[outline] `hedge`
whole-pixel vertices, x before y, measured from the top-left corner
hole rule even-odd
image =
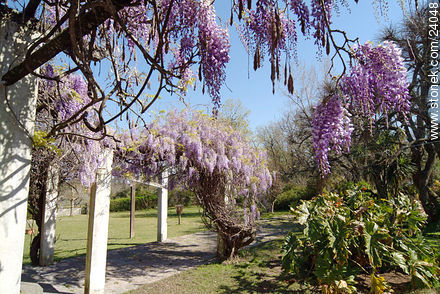
[[[151,192],[144,189],[140,189],[136,188],[136,210],[140,210],[157,207],[157,203],[158,197],[157,193]],[[171,207],[176,205],[181,204],[185,206],[189,206],[196,203],[194,194],[192,192],[183,190],[184,191],[169,191],[168,196],[168,205]],[[111,199],[110,204],[110,212],[125,211],[129,211],[131,203],[130,197],[120,197],[129,192],[123,191],[115,195],[120,198]]]
[[[158,196],[154,194],[151,194],[147,196],[137,196],[135,199],[136,202],[135,205],[136,210],[141,210],[150,208],[154,208],[157,206],[157,202]],[[131,202],[130,198],[118,198],[110,201],[110,212],[125,211],[129,211],[130,209]]]

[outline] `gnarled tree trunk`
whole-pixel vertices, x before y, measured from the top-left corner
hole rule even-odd
[[[250,244],[254,241],[255,231],[255,226],[253,220],[245,224],[242,213],[236,208],[240,207],[225,201],[226,191],[226,185],[224,177],[214,172],[213,174],[201,174],[198,183],[198,188],[194,191],[203,209],[204,222],[210,228],[218,232],[217,253],[219,260],[230,259],[237,255],[239,249]]]
[[[31,244],[30,250],[30,254],[32,265],[39,265],[39,258],[40,242],[42,226],[43,208],[45,201],[47,190],[47,180],[49,172],[49,167],[54,157],[53,152],[48,149],[42,147],[40,148],[33,148],[32,153],[32,158],[30,180],[30,187],[28,209],[29,213],[36,222],[39,232]]]

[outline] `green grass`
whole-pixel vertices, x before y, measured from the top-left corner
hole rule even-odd
[[[195,269],[186,271],[166,279],[161,280],[157,282],[145,285],[138,289],[127,293],[135,294],[174,293],[184,294],[203,293],[313,293],[304,285],[302,286],[297,283],[292,282],[289,277],[282,273],[281,266],[281,253],[282,239],[277,239],[250,248],[241,252],[239,258],[233,262],[218,263],[201,266]]]
[[[129,239],[129,212],[116,212],[110,213],[109,227],[108,246],[108,250],[131,246],[156,241],[157,237],[157,209],[150,209],[142,211],[136,211],[135,218],[135,238]],[[88,219],[87,215],[58,217],[56,228],[55,260],[86,254],[86,250]],[[198,207],[185,207],[183,211],[181,225],[178,225],[178,219],[174,206],[168,209],[168,238],[194,233],[205,230],[204,226],[201,220],[201,214]],[[30,243],[30,236],[26,234],[24,248],[23,263],[30,263],[29,251]]]

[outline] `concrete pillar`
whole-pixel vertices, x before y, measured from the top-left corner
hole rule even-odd
[[[167,238],[167,221],[168,199],[168,172],[164,171],[160,177],[160,181],[161,187],[159,192],[158,203],[158,215],[157,236],[157,242],[164,242]]]
[[[19,293],[20,289],[23,250],[25,233],[31,159],[32,138],[34,129],[36,99],[37,91],[37,81],[34,76],[29,75],[12,85],[6,87],[0,82],[0,293]],[[24,31],[15,23],[7,19],[0,19],[0,78],[14,65],[22,61],[27,49],[31,43],[38,35],[30,31]]]
[[[135,190],[136,184],[133,182],[131,185],[131,194],[130,213],[130,239],[133,238],[134,238],[135,234],[134,221],[135,223],[135,200],[136,202],[135,195]]]
[[[46,197],[43,208],[42,221],[42,228],[40,244],[40,261],[39,259],[40,266],[46,266],[52,264],[54,259],[54,251],[56,227],[56,208],[58,193],[59,174],[56,166],[50,166],[48,171],[47,188]]]
[[[113,158],[113,154],[111,150],[105,148],[101,158],[103,161],[98,169],[96,177],[96,181],[91,188],[89,212],[87,248],[86,265],[85,289],[84,293],[89,294],[104,293],[107,250],[108,229],[109,219],[109,212],[111,185],[111,169]]]
[[[73,216],[74,202],[75,199],[72,197],[70,200],[70,216]]]

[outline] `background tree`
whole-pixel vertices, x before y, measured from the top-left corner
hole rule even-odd
[[[242,103],[240,99],[230,99],[225,100],[222,104],[222,106],[218,113],[217,118],[218,120],[230,125],[233,129],[241,132],[245,136],[249,138],[252,137],[252,132],[249,125],[249,120],[250,110]]]
[[[417,7],[411,11],[410,17],[397,27],[391,27],[385,30],[383,34],[383,39],[396,42],[402,50],[410,76],[410,83],[409,87],[411,98],[411,105],[410,112],[406,120],[398,119],[405,133],[408,145],[403,148],[409,148],[411,155],[411,161],[415,168],[412,174],[412,180],[419,193],[419,197],[425,211],[429,217],[429,222],[435,223],[440,227],[440,196],[432,190],[433,178],[433,173],[436,161],[440,155],[440,143],[439,139],[430,138],[430,128],[431,126],[429,93],[434,84],[438,84],[432,78],[432,73],[437,71],[438,67],[433,66],[432,62],[431,53],[433,43],[438,45],[438,38],[433,38],[429,34],[429,17],[434,15],[439,16],[439,9],[437,4],[437,8],[433,8],[429,9],[425,6]]]
[[[330,66],[330,62],[324,62],[322,67],[318,70],[313,67],[299,66],[295,76],[295,89],[293,94],[285,93],[289,99],[288,106],[288,111],[284,112],[279,120],[273,122],[266,126],[262,127],[257,130],[257,140],[266,151],[268,153],[270,169],[277,172],[275,187],[279,184],[282,191],[287,184],[304,187],[308,185],[313,186],[318,185],[321,180],[319,173],[317,172],[312,141],[312,116],[313,110],[322,92],[323,84],[326,80],[326,76]],[[272,201],[275,201],[277,194],[275,193],[271,196]]]

